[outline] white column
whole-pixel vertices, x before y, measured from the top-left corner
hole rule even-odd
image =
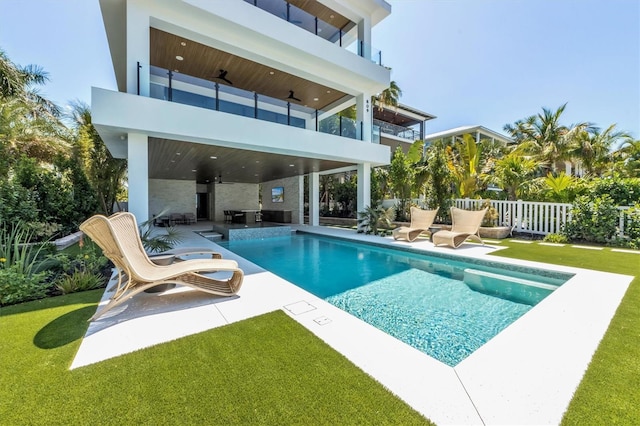
[[[138,88],[138,62],[140,65],[140,96],[149,96],[150,88],[150,35],[149,24],[150,18],[147,12],[139,7],[138,3],[130,1],[126,3],[126,75],[126,92],[132,94],[137,94]]]
[[[298,216],[299,218],[298,223],[302,225],[304,225],[304,176],[300,174],[298,181]]]
[[[361,56],[367,59],[371,59],[371,22],[369,18],[365,18],[358,23],[358,41],[363,43],[361,45],[363,50]]]
[[[319,226],[319,206],[320,202],[319,191],[319,172],[313,172],[309,174],[309,225],[314,226]]]
[[[357,138],[367,142],[372,142],[372,113],[371,94],[365,93],[356,96],[356,112]],[[362,126],[359,124],[362,123]]]
[[[148,139],[147,135],[136,133],[128,133],[128,203],[129,211],[135,215],[139,224],[149,219],[149,200],[148,177]]]
[[[360,212],[364,211],[371,203],[371,163],[362,163],[357,165],[357,211]]]

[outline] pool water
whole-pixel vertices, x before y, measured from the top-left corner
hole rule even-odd
[[[290,237],[224,242],[218,243],[228,249],[425,353],[451,366],[456,365],[525,313],[570,277],[570,275],[528,268],[499,268],[495,263],[470,259],[462,261],[457,258],[429,256],[423,254],[338,239],[298,233]]]

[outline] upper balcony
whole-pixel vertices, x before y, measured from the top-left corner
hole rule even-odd
[[[336,44],[361,57],[367,58],[378,65],[382,66],[382,52],[368,44],[358,38],[357,24],[317,1],[312,2],[296,0],[243,0],[246,2],[330,42]]]
[[[425,136],[425,125],[426,121],[436,118],[435,116],[402,104],[395,106],[387,106],[376,104],[373,111],[373,141],[379,143],[393,147],[402,146],[404,149],[417,140],[422,140]],[[397,142],[406,143],[398,145]]]
[[[150,87],[149,94],[151,98],[174,102],[280,124],[358,140],[363,140],[363,123],[321,108],[313,108],[303,104],[294,91],[290,91],[288,96],[283,99],[276,98],[259,92],[246,90],[233,86],[232,75],[225,74],[216,78],[224,82],[223,84],[156,66],[150,66]],[[347,96],[340,94],[342,101]]]

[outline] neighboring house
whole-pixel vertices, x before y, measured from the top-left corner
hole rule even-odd
[[[397,107],[387,106],[380,107],[375,104],[373,114],[374,136],[374,140],[384,145],[389,146],[392,153],[396,150],[397,147],[401,147],[406,154],[410,146],[417,140],[423,140],[425,136],[426,122],[436,118],[436,116],[423,112],[415,108],[399,103]]]
[[[429,145],[438,140],[444,140],[449,143],[452,144],[462,139],[463,135],[468,134],[475,138],[477,144],[484,140],[488,140],[505,144],[512,144],[513,140],[509,137],[479,125],[467,126],[459,127],[426,135],[424,139],[425,145]]]
[[[374,142],[371,97],[390,86],[390,71],[381,65],[381,54],[371,49],[371,28],[391,13],[391,6],[382,0],[289,0],[99,0],[119,91],[92,88],[92,121],[114,157],[128,159],[129,210],[141,221],[161,212],[197,213],[199,217],[221,221],[227,209],[257,209],[261,198],[262,208],[291,210],[293,223],[303,222],[303,177],[309,175],[310,223],[317,226],[319,214],[319,175],[344,170],[357,170],[358,182],[357,208],[362,211],[370,202],[370,168],[390,163],[390,146]],[[356,120],[342,119],[336,114],[355,104]],[[281,188],[282,196],[272,200],[272,189]]]

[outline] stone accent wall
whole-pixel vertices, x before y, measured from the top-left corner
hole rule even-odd
[[[275,180],[262,183],[262,209],[267,210],[291,210],[292,214],[292,223],[300,223],[299,210],[299,200],[301,188],[299,186],[299,176],[295,176],[290,178],[280,179]],[[273,203],[272,201],[271,192],[274,187],[284,187],[284,203]]]
[[[214,196],[212,197],[214,201],[213,211],[214,215],[213,217],[214,221],[224,221],[224,210],[259,210],[258,184],[236,183],[226,183],[213,185]]]
[[[196,214],[196,181],[178,180],[154,179],[149,179],[149,215],[159,215],[163,210],[166,214],[175,213],[191,213]],[[137,219],[141,222],[143,220]]]

